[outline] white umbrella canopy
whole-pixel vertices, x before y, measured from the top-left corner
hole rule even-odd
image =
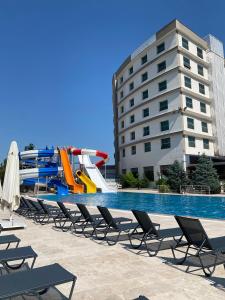
[[[20,189],[19,168],[19,161],[18,148],[17,144],[14,140],[10,146],[10,148],[8,154],[3,187],[2,191],[1,202],[1,206],[3,210],[6,206],[12,212],[19,207],[20,201]]]

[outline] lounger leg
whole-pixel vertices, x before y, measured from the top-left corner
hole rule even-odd
[[[11,242],[9,242],[6,248],[6,251],[10,246]]]
[[[120,230],[115,241],[109,240],[111,239],[106,238],[106,240],[109,246],[113,246],[113,245],[117,244],[118,241],[121,233],[121,232]]]
[[[31,269],[33,269],[36,259],[36,257],[34,257],[31,267]]]
[[[75,286],[76,280],[76,279],[74,276],[74,280],[73,280],[70,292],[69,297],[68,299],[71,300],[72,299],[73,291]]]
[[[178,259],[175,255],[176,246],[175,248],[171,247],[172,255],[173,253],[173,258],[179,262],[176,262],[180,265],[184,263],[187,257],[189,250],[190,246],[188,246],[186,251],[185,254],[184,258],[182,259]],[[180,250],[179,252],[181,252]]]

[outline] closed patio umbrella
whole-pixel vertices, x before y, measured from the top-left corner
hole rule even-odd
[[[8,154],[3,187],[2,192],[1,201],[1,205],[2,209],[7,208],[11,211],[11,216],[13,211],[19,207],[20,201],[20,190],[19,169],[19,162],[18,149],[17,142],[13,141],[10,146],[10,148]]]

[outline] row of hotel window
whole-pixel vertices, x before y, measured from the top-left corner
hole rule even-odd
[[[190,59],[186,57],[183,57],[183,64],[185,68],[191,69]],[[163,61],[157,65],[158,72],[160,72],[166,69],[166,61]],[[204,67],[202,65],[198,64],[197,63],[197,67],[198,73],[199,75],[204,76]],[[148,72],[143,72],[145,73],[141,74],[141,82],[145,82],[148,78]],[[131,82],[129,85],[129,91],[132,91],[134,88],[134,82]],[[124,94],[122,90],[120,93],[120,98],[123,98],[124,96]]]
[[[192,79],[190,77],[186,76],[184,76],[184,83],[185,87],[192,89]],[[167,89],[167,80],[165,80],[163,81],[158,83],[158,91],[160,92]],[[199,93],[204,94],[205,94],[205,88],[204,84],[200,83],[199,84]],[[146,90],[142,92],[142,100],[147,99],[149,96],[148,90]],[[120,93],[120,98],[123,98],[124,95],[122,90]],[[132,90],[133,88],[133,81],[132,83]]]
[[[161,149],[167,149],[171,148],[171,139],[169,138],[164,138],[162,139],[161,140]],[[196,142],[195,137],[191,136],[188,136],[188,146],[190,147],[194,147],[196,146]],[[144,146],[144,152],[151,152],[151,142],[147,142],[143,144]],[[203,149],[209,149],[209,140],[207,139],[203,139]],[[132,145],[134,146],[131,146],[130,150],[131,155],[136,155],[136,145]],[[126,150],[124,147],[122,150],[122,157],[125,157],[126,155]]]
[[[160,122],[160,130],[161,132],[169,130],[169,121],[168,120]],[[187,127],[190,129],[194,129],[194,119],[188,117],[187,120]],[[143,136],[145,137],[149,135],[150,135],[150,126],[146,126],[144,127],[143,128]],[[201,123],[202,131],[202,132],[207,133],[208,133],[208,125],[207,123],[202,121]],[[130,139],[131,141],[135,140],[135,131],[131,131],[133,132],[130,132]],[[124,144],[125,142],[125,136],[121,136],[121,143]]]
[[[163,42],[157,46],[156,49],[156,54],[159,54],[165,50],[165,43]],[[182,37],[182,47],[188,50],[189,50],[189,42],[186,38]],[[201,48],[197,47],[196,53],[199,58],[203,59],[203,50]],[[148,57],[146,53],[145,55],[141,57],[141,65],[143,65],[148,62]],[[134,70],[133,66],[131,66],[128,71],[129,75],[132,75],[134,71]],[[124,79],[122,75],[119,80],[120,84],[122,84]],[[162,65],[161,67],[163,67]]]
[[[168,109],[168,100],[164,100],[164,101],[159,102],[159,111],[162,111]],[[186,97],[186,107],[191,108],[193,108],[193,102],[192,98],[188,97]],[[148,117],[150,114],[150,112],[149,108],[146,108],[142,110],[142,114],[143,118]],[[200,110],[202,113],[206,113],[206,104],[202,102],[200,102]],[[130,116],[130,122],[131,124],[135,122],[135,116],[134,114]],[[124,128],[125,126],[125,122],[123,119],[121,122],[121,128]],[[122,109],[121,112],[122,114]]]

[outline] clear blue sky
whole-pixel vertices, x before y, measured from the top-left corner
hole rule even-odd
[[[10,142],[13,138],[18,142],[20,149],[32,141],[37,147],[69,145],[97,149],[109,152],[113,157],[113,130],[111,84],[112,75],[127,56],[145,40],[173,19],[177,18],[194,31],[203,36],[210,32],[225,43],[225,1],[187,1],[111,0],[19,0],[0,0],[0,101],[1,105],[0,150],[0,161],[6,155]]]

